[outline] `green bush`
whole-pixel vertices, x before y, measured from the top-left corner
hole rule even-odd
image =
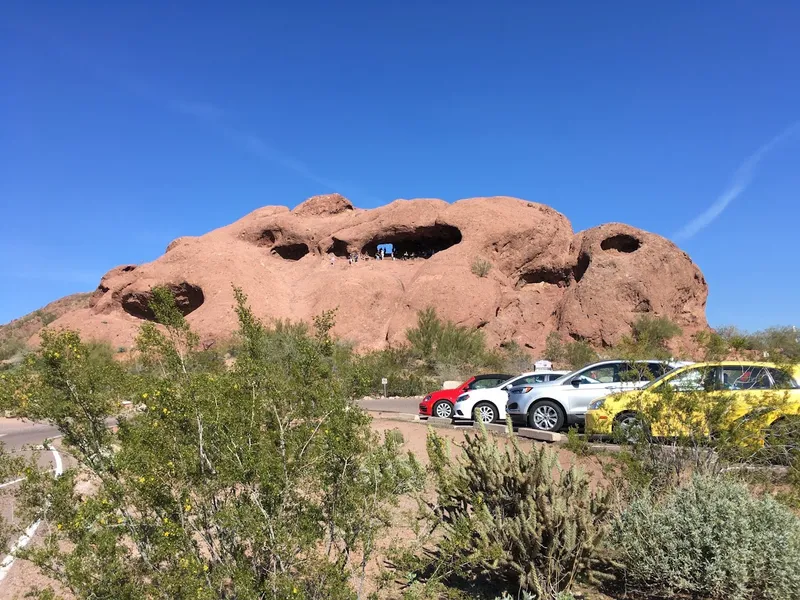
[[[558,465],[556,455],[543,447],[523,451],[513,436],[505,448],[499,447],[495,439],[484,430],[473,436],[467,436],[460,460],[452,462],[448,444],[432,430],[428,437],[428,451],[437,494],[433,512],[441,530],[436,560],[438,572],[461,577],[484,578],[513,584],[541,599],[555,599],[563,592],[568,592],[578,574],[591,577],[595,557],[605,530],[604,526],[610,505],[606,492],[591,490],[587,476],[574,468],[564,471]]]
[[[592,363],[598,361],[598,354],[588,343],[582,340],[575,340],[565,345],[565,360],[571,369],[576,369]]]
[[[492,268],[492,263],[487,260],[480,257],[477,257],[474,261],[471,266],[471,270],[473,274],[481,278],[487,277]]]
[[[468,365],[472,366],[481,365],[487,360],[488,354],[484,337],[481,331],[456,325],[450,321],[442,321],[438,316],[435,309],[430,307],[418,313],[418,321],[417,326],[407,331],[407,336],[413,355],[422,360],[430,367],[437,364],[448,365]]]
[[[382,529],[388,525],[402,495],[420,486],[425,474],[412,455],[401,452],[402,437],[396,431],[380,436],[371,430],[369,416],[347,397],[348,384],[337,369],[336,345],[328,338],[332,320],[325,316],[316,321],[314,333],[266,327],[253,316],[241,291],[236,291],[242,349],[232,369],[209,369],[192,331],[166,291],[155,289],[152,307],[161,325],[144,324],[136,343],[143,358],[141,373],[131,373],[103,352],[95,352],[73,332],[44,332],[41,349],[14,372],[0,376],[0,408],[11,408],[24,417],[49,420],[57,426],[72,459],[70,468],[58,479],[32,459],[18,493],[16,508],[22,523],[41,519],[42,542],[19,553],[79,599],[170,598],[181,600],[357,598]],[[133,397],[147,409],[122,418],[116,431],[106,425],[118,411],[119,398]],[[89,478],[93,492],[79,491],[75,483]],[[0,451],[0,475],[8,472],[5,456]]]
[[[695,477],[687,486],[672,491],[662,499],[647,494],[633,502],[615,522],[608,545],[625,566],[626,585],[630,588],[664,597],[675,595],[724,600],[783,600],[800,597],[800,518],[769,496],[757,499],[741,484],[719,479]]]

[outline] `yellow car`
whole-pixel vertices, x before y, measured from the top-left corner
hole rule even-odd
[[[676,369],[649,383],[640,390],[611,395],[591,403],[586,414],[586,431],[590,434],[599,435],[624,434],[632,428],[645,428],[653,437],[676,437],[695,434],[710,435],[725,431],[742,431],[747,427],[755,428],[763,442],[763,432],[800,414],[800,366],[787,370],[772,363],[736,361],[696,363]]]

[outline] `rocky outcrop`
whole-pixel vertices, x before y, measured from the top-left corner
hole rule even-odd
[[[548,206],[507,197],[475,198],[449,203],[434,199],[398,200],[377,209],[359,210],[340,194],[311,197],[291,211],[284,207],[263,207],[232,224],[202,236],[177,238],[160,258],[144,265],[117,267],[103,277],[88,306],[78,307],[61,315],[53,325],[76,328],[90,338],[107,339],[117,346],[130,346],[142,321],[153,317],[148,306],[150,290],[157,285],[170,286],[190,324],[205,339],[228,337],[236,327],[232,286],[242,287],[259,317],[309,320],[324,309],[338,308],[336,333],[366,350],[403,342],[406,329],[415,323],[417,311],[434,305],[442,317],[483,330],[492,344],[514,341],[527,348],[542,349],[551,330],[601,346],[613,345],[630,330],[630,324],[641,314],[663,315],[678,323],[687,335],[707,327],[705,312],[707,286],[702,274],[686,253],[660,236],[620,224],[608,224],[575,234],[567,218]],[[393,243],[395,255],[408,260],[361,260],[351,265],[346,258],[352,253],[374,255],[378,244]],[[476,276],[470,267],[478,258],[491,262],[492,268],[485,277]]]

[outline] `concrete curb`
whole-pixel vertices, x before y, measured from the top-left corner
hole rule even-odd
[[[417,423],[439,428],[476,431],[480,429],[480,424],[476,422],[454,422],[452,418],[430,417],[422,417],[418,414],[375,411],[366,411],[381,419]],[[566,439],[566,435],[525,428],[521,428],[515,432],[519,437],[536,441],[550,443],[563,443]],[[485,430],[495,435],[507,436],[507,425],[500,423],[484,423]]]
[[[548,432],[529,428],[520,428],[517,432],[517,436],[524,438],[551,443],[563,443],[564,439],[563,435],[559,433]]]

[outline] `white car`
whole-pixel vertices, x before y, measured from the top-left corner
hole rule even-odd
[[[534,386],[554,381],[568,373],[567,371],[535,371],[521,374],[506,381],[495,387],[472,390],[459,396],[454,406],[453,415],[454,419],[472,419],[476,417],[485,422],[489,422],[506,419],[505,407],[508,399],[507,391],[515,386],[522,386],[530,389]]]
[[[557,431],[569,425],[583,425],[589,404],[612,393],[641,388],[649,382],[674,369],[692,363],[684,362],[649,360],[631,362],[622,360],[609,360],[588,365],[553,382],[528,389],[522,386],[515,386],[509,392],[506,410],[515,425],[548,431]]]

